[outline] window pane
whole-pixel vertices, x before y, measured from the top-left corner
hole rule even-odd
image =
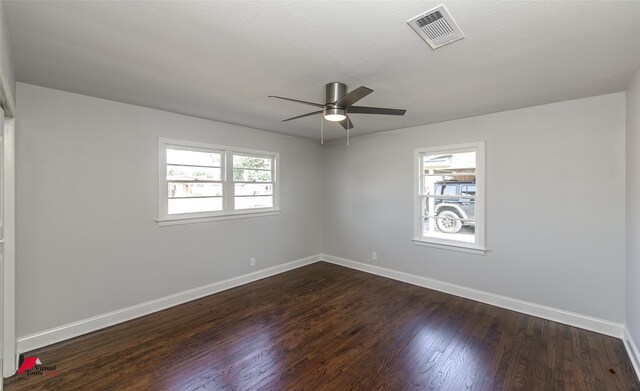
[[[219,167],[221,166],[221,154],[213,152],[204,152],[173,149],[167,149],[167,164],[188,165],[200,166]]]
[[[249,196],[256,195],[273,195],[273,185],[269,183],[270,184],[235,184],[235,195]]]
[[[425,197],[423,205],[424,214],[427,215],[429,211],[435,211],[436,214],[445,209],[455,210],[459,217],[468,220],[473,220],[475,216],[475,198],[443,198],[435,196],[437,197]]]
[[[271,182],[272,180],[271,171],[263,171],[244,169],[234,169],[233,172],[234,181],[259,182]]]
[[[213,180],[217,181],[221,180],[221,168],[189,166],[185,166],[167,165],[167,180],[171,181],[174,180]]]
[[[168,214],[173,214],[192,213],[201,212],[222,211],[222,197],[216,197],[214,198],[195,198],[173,199],[168,199]]]
[[[273,196],[253,196],[251,197],[235,197],[235,209],[241,209],[262,208],[273,207]]]
[[[192,197],[199,197],[222,196],[222,184],[216,183],[180,183],[170,182],[168,185],[168,194],[169,198]]]
[[[476,152],[460,152],[462,153],[438,154],[426,154],[422,155],[422,194],[429,195],[454,195],[461,194],[462,186],[473,186],[475,191],[476,171]]]
[[[247,168],[262,169],[271,170],[272,166],[272,158],[253,157],[249,156],[233,155],[233,168]]]
[[[425,197],[422,210],[423,212],[423,236],[467,242],[471,243],[475,243],[475,199],[445,199],[438,197]]]

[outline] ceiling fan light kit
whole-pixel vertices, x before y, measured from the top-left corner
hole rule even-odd
[[[347,93],[347,87],[344,83],[336,82],[331,82],[324,85],[323,104],[305,101],[296,99],[277,96],[268,96],[271,98],[275,98],[313,106],[323,109],[283,120],[284,122],[306,117],[318,114],[322,114],[325,120],[339,123],[347,132],[347,145],[349,145],[349,130],[354,127],[352,122],[348,115],[351,114],[374,114],[403,116],[407,111],[403,109],[395,109],[374,107],[354,106],[355,103],[373,92],[373,90],[363,86],[357,88]],[[322,120],[321,129],[321,144],[323,141],[324,129]]]
[[[328,109],[324,109],[324,118],[325,119],[332,122],[338,122],[344,120],[346,117],[346,111],[342,109],[336,108],[332,108]]]

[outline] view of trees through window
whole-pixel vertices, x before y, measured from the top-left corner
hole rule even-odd
[[[233,171],[234,181],[253,182],[271,182],[271,158],[267,158],[244,156],[235,155],[233,158],[234,169]]]
[[[273,159],[261,157],[240,155],[233,155],[233,170],[234,192],[235,196],[234,203],[236,209],[264,208],[273,207]]]

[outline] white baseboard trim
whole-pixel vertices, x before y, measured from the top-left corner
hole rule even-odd
[[[624,336],[623,341],[631,362],[638,378],[640,379],[640,351],[638,347],[634,341],[627,327],[624,327]]]
[[[623,338],[624,325],[622,324],[546,306],[462,286],[378,266],[368,264],[329,255],[323,254],[321,259],[327,262],[400,281],[477,301],[526,314],[558,322],[618,338]]]
[[[161,298],[71,323],[23,337],[18,338],[17,343],[18,352],[22,353],[85,334],[152,313],[242,285],[304,266],[317,262],[322,259],[320,255],[314,255],[247,274],[181,292]]]
[[[330,263],[443,292],[538,317],[589,330],[622,339],[635,369],[640,378],[640,354],[625,326],[621,324],[512,298],[390,269],[325,254],[318,254],[254,272],[185,291],[129,307],[18,338],[17,349],[19,353],[23,353],[98,330],[213,294],[304,266],[323,260]]]

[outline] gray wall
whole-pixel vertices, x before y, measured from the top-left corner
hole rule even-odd
[[[19,337],[260,269],[316,254],[321,253],[322,199],[322,151],[317,141],[272,133],[18,83],[17,104],[20,109],[17,121],[17,333]],[[166,227],[158,227],[158,137],[173,138],[280,152],[281,159],[281,215]],[[249,257],[257,257],[257,268],[249,268]]]
[[[329,143],[324,155],[324,253],[377,265],[506,296],[622,323],[624,319],[625,151],[625,94],[618,93],[352,138],[349,148],[341,141]],[[488,253],[483,256],[413,245],[413,148],[472,142],[486,139],[486,232]],[[378,261],[371,261],[371,251],[378,251]]]
[[[624,322],[625,222],[625,93],[619,93],[352,138],[350,148],[341,140],[326,144],[324,149],[313,141],[18,83],[17,102],[20,112],[17,120],[17,325],[18,337],[250,272],[249,257],[258,257],[258,269],[322,252],[617,322]],[[167,137],[281,152],[281,215],[158,228],[158,137]],[[413,222],[413,148],[451,144],[486,140],[487,182],[487,255],[482,256],[418,246],[411,243]],[[637,297],[638,281],[627,281],[627,297]],[[636,236],[637,230],[627,218],[628,235]],[[639,266],[630,252],[626,267]],[[629,305],[627,318],[637,320],[637,313]],[[370,261],[371,251],[378,251],[378,262]],[[637,109],[633,128],[639,137]],[[628,95],[638,95],[637,82]],[[627,178],[639,174],[630,168]],[[632,321],[636,335],[640,322]],[[639,167],[634,159],[628,167]],[[636,148],[628,156],[639,155]]]
[[[640,198],[640,70],[636,75],[626,92],[626,199],[626,317],[627,327],[632,337],[636,343],[640,343],[640,206],[638,202]]]

